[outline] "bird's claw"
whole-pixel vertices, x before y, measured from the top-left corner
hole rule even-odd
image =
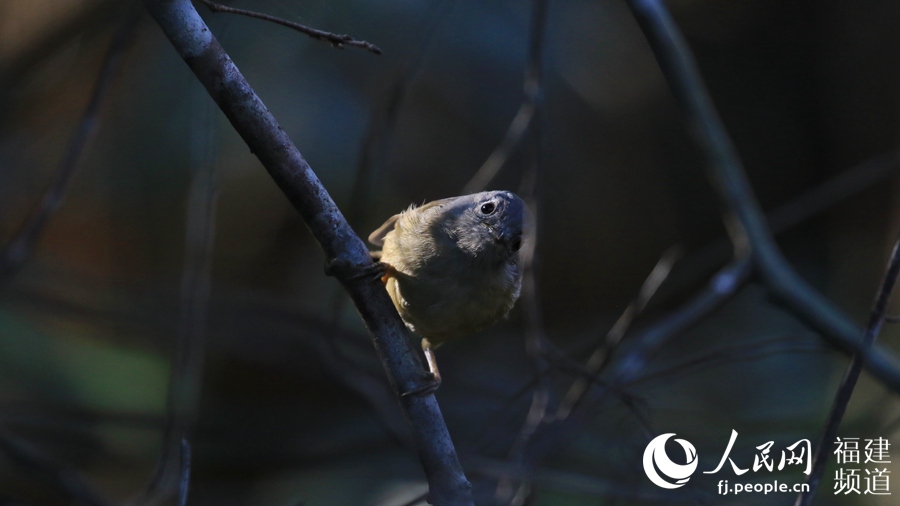
[[[384,279],[393,268],[388,265],[381,262],[374,262],[362,265],[358,264],[353,264],[345,260],[339,258],[335,258],[325,264],[324,270],[326,275],[334,277],[344,281],[354,281],[360,279]]]
[[[423,384],[409,391],[401,393],[399,397],[420,396],[425,396],[433,393],[441,386],[441,381],[440,376],[430,372],[423,372]]]
[[[432,345],[427,338],[423,338],[421,342],[422,347],[430,371],[423,372],[424,380],[426,383],[410,391],[402,393],[401,397],[416,395],[427,395],[435,392],[441,384],[441,375],[438,368]]]

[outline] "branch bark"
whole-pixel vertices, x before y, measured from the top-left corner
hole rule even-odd
[[[323,250],[329,267],[350,295],[373,339],[376,349],[397,394],[423,387],[426,380],[419,358],[410,345],[406,329],[375,272],[375,267],[362,240],[355,234],[311,168],[239,71],[188,0],[144,0],[144,4],[177,51],[197,77],[303,219]],[[400,404],[409,422],[420,459],[430,487],[430,501],[436,505],[472,505],[471,486],[463,472],[438,405],[433,394],[398,396]]]

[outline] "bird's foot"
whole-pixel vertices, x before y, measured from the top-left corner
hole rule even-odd
[[[421,345],[430,371],[423,373],[425,384],[405,393],[401,394],[401,398],[412,395],[427,395],[435,392],[441,384],[441,377],[436,360],[432,345],[428,339],[422,339]]]
[[[396,276],[398,272],[391,264],[384,262],[380,261],[376,263],[383,268],[383,274],[380,278],[383,284],[387,284],[388,280],[393,276]]]
[[[382,262],[375,262],[363,265],[357,264],[352,264],[344,259],[336,258],[326,263],[324,270],[326,275],[336,277],[343,281],[353,281],[361,279],[381,279],[384,283],[391,273],[396,273],[396,270],[391,266]]]
[[[430,372],[423,372],[422,377],[423,384],[409,391],[400,394],[401,397],[418,396],[424,396],[432,394],[440,387],[441,383],[440,376]]]

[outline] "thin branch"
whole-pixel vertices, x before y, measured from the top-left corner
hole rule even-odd
[[[628,346],[624,346],[617,360],[611,362],[609,372],[598,380],[604,388],[595,396],[593,403],[599,403],[613,394],[619,394],[622,386],[635,382],[640,378],[650,360],[665,343],[696,325],[732,297],[749,278],[752,266],[750,259],[746,257],[738,257],[716,274],[710,281],[707,287],[677,310],[672,312],[656,324],[639,332],[627,341]],[[548,452],[559,446],[561,440],[573,435],[581,417],[575,416],[581,411],[575,410],[565,419],[557,420],[538,436],[536,436],[528,454],[529,462],[537,462]]]
[[[779,250],[770,231],[767,227],[765,218],[754,196],[737,153],[715,110],[687,44],[661,0],[626,0],[649,42],[658,62],[676,97],[689,116],[708,161],[709,172],[729,215],[736,219],[728,223],[735,249],[749,247],[754,264],[761,274],[767,287],[792,311],[814,328],[833,344],[847,352],[862,354],[864,366],[876,377],[893,390],[900,391],[900,363],[895,354],[882,346],[864,347],[860,339],[861,331],[856,324],[814,289],[792,269]]]
[[[479,437],[470,445],[482,453],[487,452],[490,444],[496,441],[495,432],[498,428],[503,429],[501,415],[506,414],[513,408],[514,404],[528,393],[536,388],[538,381],[535,376],[520,387],[511,395],[507,397],[505,402],[483,426],[479,431]],[[560,371],[571,375],[583,377],[603,387],[607,386],[606,382],[597,375],[591,373],[579,362],[569,357],[550,340],[543,343],[548,358],[541,373],[546,375],[549,371]],[[634,405],[624,392],[615,391],[615,394],[620,398],[621,402],[631,410],[635,417],[643,427],[645,419],[634,409]],[[552,423],[556,418],[545,417],[544,423]]]
[[[663,378],[670,379],[675,375],[690,372],[696,372],[701,366],[720,366],[729,363],[756,360],[773,356],[781,356],[788,353],[813,352],[824,352],[829,350],[821,344],[811,343],[785,343],[784,338],[779,337],[757,342],[730,346],[713,350],[707,353],[644,375],[628,384],[633,384]]]
[[[706,288],[689,301],[657,323],[641,331],[629,340],[630,346],[623,351],[620,358],[614,364],[615,368],[603,379],[574,363],[576,372],[602,388],[593,402],[598,403],[612,395],[621,398],[623,402],[636,416],[642,427],[647,426],[622,391],[623,386],[634,383],[643,379],[641,375],[650,359],[665,343],[696,325],[734,296],[749,278],[752,267],[750,259],[746,257],[739,257],[719,271],[710,281]],[[560,446],[560,441],[576,433],[575,429],[584,417],[572,416],[580,412],[572,410],[566,418],[555,419],[552,423],[545,424],[542,431],[535,433],[525,454],[525,459],[531,463],[537,462],[547,453]],[[534,379],[516,394],[516,398],[528,391],[535,384]],[[482,431],[482,446],[490,441],[488,435],[491,431],[487,429]]]
[[[527,66],[523,83],[523,99],[502,140],[464,187],[464,193],[475,193],[485,190],[490,183],[506,163],[508,159],[527,133],[538,110],[542,87],[542,75],[541,53],[543,45],[546,20],[546,6],[548,2],[543,0],[536,0],[535,9],[532,19],[531,33]]]
[[[44,194],[40,202],[0,254],[0,281],[14,275],[32,252],[47,223],[60,207],[86,147],[97,127],[100,110],[104,100],[108,95],[117,75],[127,49],[135,32],[135,27],[140,17],[138,13],[130,12],[114,36],[102,64],[88,104],[70,141],[55,178]]]
[[[214,13],[218,12],[235,14],[263,20],[281,25],[298,31],[316,40],[324,41],[329,43],[336,48],[342,48],[346,46],[361,48],[378,55],[382,54],[382,50],[370,42],[356,39],[349,35],[343,34],[337,34],[313,28],[270,15],[258,12],[231,7],[216,3],[209,0],[196,0],[206,6]]]
[[[809,506],[812,502],[824,471],[830,451],[828,451],[835,438],[863,367],[863,362],[860,355],[854,355],[842,381],[837,390],[833,405],[813,460],[812,470],[807,480],[809,486],[807,491],[800,494],[795,504],[799,506]],[[900,237],[894,246],[884,275],[874,301],[872,310],[862,340],[864,349],[872,345],[875,341],[884,322],[886,310],[895,284],[900,273]]]
[[[900,150],[893,150],[858,163],[808,190],[801,193],[768,213],[767,218],[770,230],[777,235],[802,223],[846,199],[893,176],[897,177],[900,167]],[[712,271],[721,263],[733,246],[726,237],[709,243],[694,252],[682,262],[682,273]],[[663,306],[676,293],[680,293],[680,287],[692,283],[695,276],[684,276],[688,279],[671,283],[667,295],[661,295]]]
[[[520,254],[520,262],[523,274],[521,305],[525,321],[524,337],[526,349],[537,381],[530,407],[517,436],[507,454],[508,460],[519,463],[523,460],[528,443],[547,417],[551,400],[551,392],[544,373],[546,367],[543,348],[546,335],[543,319],[537,270],[539,266],[538,243],[542,221],[542,211],[541,186],[543,157],[542,104],[544,40],[546,36],[548,0],[533,0],[532,5],[528,53],[523,85],[525,92],[522,105],[530,111],[525,127],[519,135],[529,134],[528,166],[523,175],[519,192],[531,211],[531,217],[526,222],[524,230],[524,246]],[[507,498],[511,506],[520,506],[532,490],[526,481],[520,482],[514,491],[510,478],[500,478],[494,495],[499,502]],[[472,182],[464,188],[464,193],[472,193],[483,190],[496,171],[478,188],[474,187]],[[477,173],[473,179],[475,186],[480,184]]]
[[[42,66],[48,59],[57,54],[66,46],[84,35],[102,34],[102,30],[115,22],[124,13],[114,7],[120,7],[125,3],[120,0],[98,0],[85,4],[83,8],[72,9],[72,13],[45,33],[40,34],[33,42],[26,45],[20,50],[0,61],[0,95],[6,99],[11,95],[7,93]]]
[[[393,83],[379,105],[375,108],[360,150],[359,159],[346,214],[348,222],[357,228],[369,209],[369,195],[378,175],[377,169],[385,170],[397,120],[413,84],[418,80],[439,33],[439,24],[446,19],[447,12],[453,5],[449,0],[439,0],[425,24],[424,31],[426,38],[424,42],[417,45],[418,53],[400,68]]]
[[[430,486],[429,500],[436,505],[472,505],[471,486],[463,472],[434,394],[401,395],[428,387],[429,383],[418,356],[412,348],[407,331],[380,280],[380,274],[361,239],[355,234],[308,164],[225,52],[188,0],[144,0],[145,5],[175,48],[197,77],[303,219],[323,250],[330,273],[335,275],[349,293],[373,339],[374,344],[410,425],[419,457]]]
[[[642,285],[638,295],[628,306],[606,335],[605,340],[597,346],[585,364],[586,371],[591,375],[595,375],[607,364],[612,352],[627,332],[634,320],[641,312],[671,271],[675,263],[681,255],[681,249],[676,246],[666,251],[661,257]],[[570,387],[556,413],[555,419],[565,419],[571,412],[582,398],[588,387],[588,381],[584,378],[578,378]]]
[[[772,230],[777,233],[791,228],[846,198],[896,173],[900,160],[900,152],[896,150],[873,158],[858,164],[804,193],[772,211],[767,217]],[[664,371],[656,371],[648,375],[641,376],[636,382],[666,375],[686,368],[711,362],[717,358],[724,360],[742,360],[760,357],[766,353],[754,349],[757,345],[748,345],[746,350],[730,349],[720,350]],[[580,369],[574,364],[565,364],[565,368],[574,370],[583,377],[578,380],[586,388],[588,382],[599,382],[599,377],[596,371],[592,373],[587,369],[595,362],[592,355],[585,368]],[[631,305],[609,332],[608,339],[623,335],[626,330],[625,319],[631,320]],[[706,250],[721,247],[728,247],[726,243],[716,243],[706,246]],[[807,346],[797,346],[783,351],[814,349]],[[885,316],[887,322],[900,322],[900,317]],[[560,412],[565,414],[566,401],[560,407]],[[558,413],[557,418],[566,418]],[[572,396],[571,388],[567,400]],[[662,266],[658,264],[656,270]]]
[[[181,470],[179,482],[179,489],[177,506],[186,506],[189,492],[190,480],[192,465],[192,451],[190,443],[187,439],[182,439],[181,444]]]
[[[79,474],[52,461],[30,445],[20,440],[15,436],[4,429],[0,429],[0,450],[12,460],[50,484],[75,502],[90,506],[110,506],[110,503],[88,485]]]
[[[671,338],[680,334],[694,326],[722,305],[725,301],[729,300],[748,279],[751,271],[750,259],[739,257],[714,276],[707,288],[683,306],[655,325],[639,333],[628,341],[631,345],[623,352],[621,358],[615,362],[610,379],[610,384],[624,384],[632,381],[640,375],[651,356],[665,343]]]
[[[900,150],[894,150],[880,155],[853,166],[768,213],[767,217],[770,229],[775,233],[792,227],[847,198],[870,187],[892,175],[896,175],[900,161]]]
[[[526,93],[525,98],[521,103],[502,140],[464,187],[464,193],[475,193],[486,188],[504,165],[525,134],[533,118],[535,106],[533,102],[534,98]]]
[[[199,406],[205,357],[208,314],[212,277],[212,266],[218,193],[218,179],[215,163],[215,145],[216,125],[213,107],[200,96],[190,102],[200,109],[190,116],[197,119],[191,130],[190,147],[191,158],[190,162],[191,172],[190,185],[187,196],[187,214],[184,234],[185,245],[180,294],[180,310],[175,351],[170,370],[167,398],[166,421],[162,439],[162,446],[155,473],[143,495],[145,501],[150,502],[152,497],[164,496],[173,492],[179,475],[184,475],[184,468],[174,472],[171,455],[184,451],[185,444],[191,440]],[[180,459],[178,466],[184,465],[186,459]]]
[[[553,353],[552,361],[554,366],[560,370],[571,374],[590,383],[594,383],[603,388],[609,386],[607,382],[601,378],[599,373],[591,371],[579,362],[571,358],[559,348],[551,347],[552,343],[548,343],[548,351]],[[614,391],[621,403],[626,406],[644,433],[648,442],[658,433],[652,430],[651,424],[645,415],[638,408],[635,397],[623,389],[618,389]],[[548,417],[548,422],[564,419],[554,415],[552,419]],[[571,409],[567,415],[571,413]]]

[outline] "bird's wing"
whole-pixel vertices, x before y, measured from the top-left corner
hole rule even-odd
[[[390,231],[394,229],[396,224],[402,213],[391,217],[381,226],[369,235],[368,240],[372,245],[380,247],[384,245],[384,238]],[[452,197],[428,202],[418,207],[411,206],[405,213],[415,212],[417,215],[422,216],[424,212],[435,207],[440,207],[454,203],[460,197]]]

